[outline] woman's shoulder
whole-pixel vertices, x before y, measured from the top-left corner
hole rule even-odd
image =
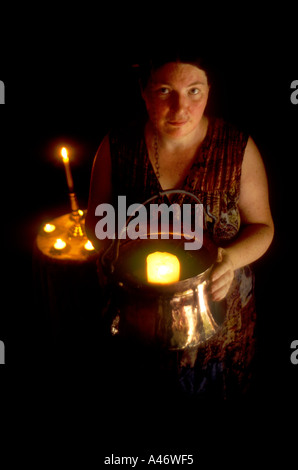
[[[213,126],[213,130],[216,137],[226,140],[228,144],[228,142],[238,141],[242,141],[247,142],[249,135],[247,131],[240,125],[224,118],[220,117],[211,117],[210,120],[211,126]]]
[[[239,186],[243,158],[248,139],[248,135],[244,132],[236,125],[222,118],[213,118],[209,120],[208,135],[202,150],[204,155],[205,163],[204,171],[200,170],[203,174],[201,181],[201,188],[207,191],[213,191],[215,190],[226,191]]]

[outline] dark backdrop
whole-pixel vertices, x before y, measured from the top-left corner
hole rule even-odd
[[[142,109],[135,68],[130,67],[138,62],[148,44],[146,29],[141,33],[142,28],[109,28],[100,33],[102,22],[95,27],[92,23],[85,34],[76,29],[76,35],[69,24],[65,33],[49,25],[41,45],[37,35],[20,38],[3,61],[7,66],[0,78],[5,82],[6,104],[1,107],[1,171],[2,231],[3,305],[1,315],[1,339],[5,342],[8,369],[31,368],[38,364],[39,370],[47,370],[48,365],[40,364],[37,322],[32,297],[32,246],[39,227],[44,220],[69,211],[67,189],[63,167],[57,155],[57,147],[64,144],[70,147],[73,157],[71,164],[77,195],[82,208],[87,206],[90,174],[94,155],[102,138],[113,124],[138,116]],[[221,34],[209,30],[209,40],[214,32],[217,79],[212,88],[209,112],[223,116],[249,132],[262,152],[268,175],[272,210],[276,228],[276,235],[270,251],[255,264],[258,311],[259,315],[258,332],[259,347],[257,392],[275,413],[296,400],[298,367],[290,363],[290,342],[298,338],[298,327],[296,301],[296,234],[297,140],[298,106],[290,102],[290,83],[298,78],[295,44],[291,34],[280,35],[276,22],[269,27],[268,22],[264,19],[257,33],[253,25]],[[168,33],[160,36],[164,45],[170,37]]]

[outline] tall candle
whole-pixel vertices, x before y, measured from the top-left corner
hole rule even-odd
[[[69,162],[68,153],[67,149],[64,146],[61,150],[61,154],[63,161],[65,169],[66,177],[69,190],[70,194],[74,192],[74,185],[72,176]]]

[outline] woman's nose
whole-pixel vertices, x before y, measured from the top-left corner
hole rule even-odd
[[[186,106],[186,102],[185,97],[181,94],[176,92],[174,93],[173,93],[171,101],[171,111],[177,113],[185,110]]]

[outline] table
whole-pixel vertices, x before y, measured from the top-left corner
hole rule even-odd
[[[82,211],[79,223],[83,236],[73,236],[75,223],[71,213],[60,216],[51,220],[40,228],[34,244],[33,255],[33,270],[36,307],[42,319],[44,332],[52,337],[56,342],[63,341],[67,338],[73,337],[80,341],[84,335],[88,335],[94,329],[101,311],[101,292],[98,281],[97,268],[98,253],[93,249],[86,249],[87,238],[85,234],[85,217],[86,211]],[[63,249],[55,248],[56,240],[61,240],[66,244]],[[52,231],[45,231],[45,229],[52,229]]]

